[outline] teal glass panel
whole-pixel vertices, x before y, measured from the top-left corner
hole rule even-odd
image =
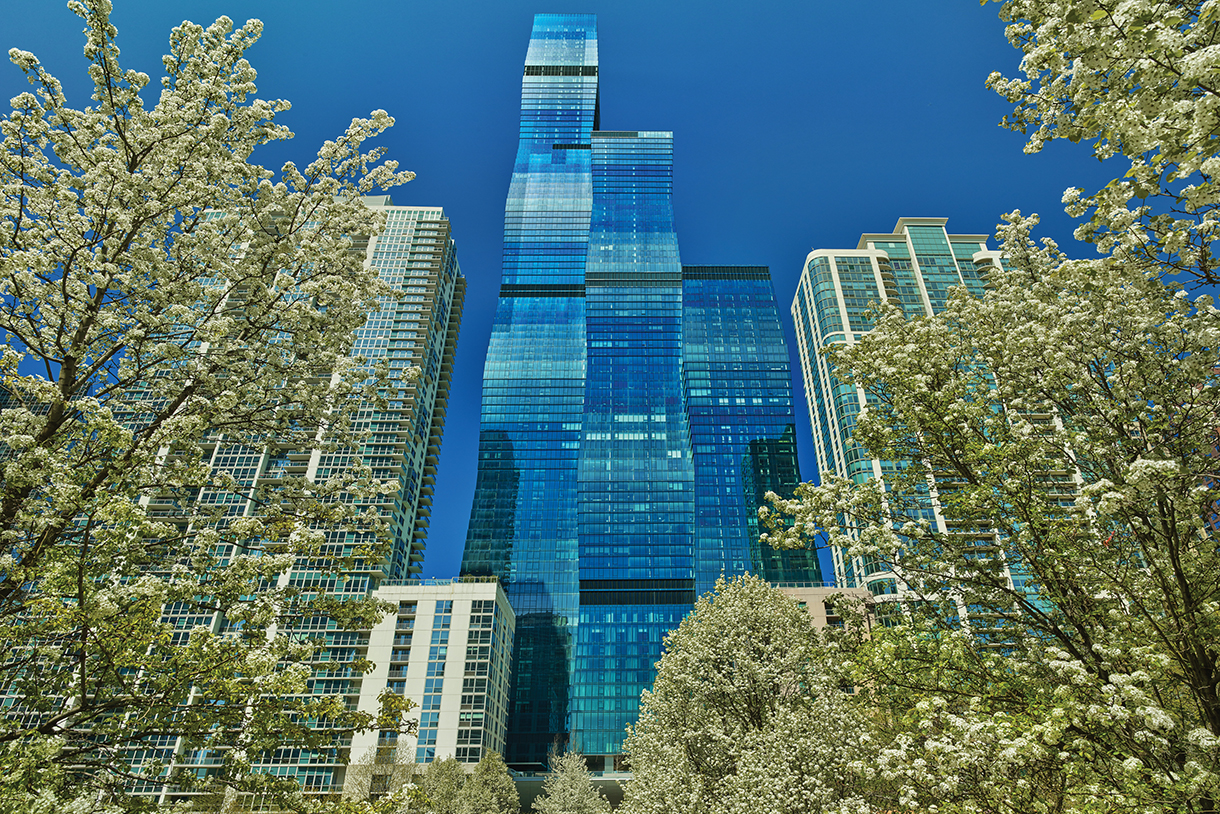
[[[847,256],[835,256],[834,261],[837,269],[848,319],[850,330],[860,332],[871,330],[873,326],[872,322],[865,313],[882,301],[870,258],[865,257]]]
[[[951,287],[964,285],[953,255],[945,230],[943,226],[908,226],[907,230],[916,254],[916,261],[923,279],[926,292],[934,314],[939,313],[943,310]]]
[[[834,279],[829,259],[824,257],[815,257],[809,262],[807,269],[812,285],[816,318],[822,338],[833,332],[843,331],[843,325],[834,284]]]

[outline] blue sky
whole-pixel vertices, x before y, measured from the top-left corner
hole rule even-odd
[[[993,233],[1002,213],[1017,209],[1042,215],[1039,236],[1051,237],[1074,256],[1092,256],[1092,247],[1073,244],[1073,227],[1058,201],[1068,185],[1095,189],[1115,173],[1096,162],[1086,146],[1055,142],[1038,155],[1023,155],[1024,137],[996,126],[1008,105],[983,85],[991,70],[1015,74],[1020,55],[1006,43],[995,5],[963,0],[735,3],[677,0],[609,0],[570,6],[514,0],[348,0],[115,0],[114,18],[124,66],[158,76],[171,28],[185,18],[205,25],[222,15],[265,22],[263,38],[246,55],[259,73],[259,96],[291,100],[294,108],[279,119],[298,135],[254,155],[267,166],[309,161],[322,141],[341,132],[351,118],[383,107],[399,122],[379,142],[418,179],[391,192],[397,205],[442,205],[452,222],[462,268],[469,283],[425,563],[426,576],[453,576],[458,570],[475,480],[481,374],[499,281],[503,207],[515,152],[521,71],[534,12],[597,12],[599,19],[601,122],[604,129],[672,130],[675,137],[675,212],[683,263],[770,265],[784,322],[804,257],[811,248],[854,247],[861,232],[888,231],[900,216],[947,216],[951,233]],[[0,0],[0,46],[31,51],[63,82],[71,105],[90,104],[80,22],[59,0]],[[802,473],[808,480],[816,473],[807,412],[795,381]],[[29,87],[15,66],[0,66],[0,95],[9,98]]]

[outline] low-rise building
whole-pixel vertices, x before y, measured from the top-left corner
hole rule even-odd
[[[452,757],[466,764],[476,764],[486,751],[504,752],[510,680],[510,661],[516,618],[496,578],[466,577],[451,579],[429,579],[384,583],[374,595],[397,606],[368,634],[367,658],[376,666],[362,678],[358,709],[374,713],[379,709],[381,694],[387,690],[407,697],[418,705],[406,717],[420,720],[417,735],[385,730],[360,733],[352,737],[349,764],[369,768],[349,772],[343,787],[345,796],[360,796],[363,790],[351,786],[368,782],[373,797],[390,789],[403,766]]]
[[[841,627],[844,623],[843,607],[835,602],[841,597],[857,604],[871,605],[871,595],[865,588],[840,588],[828,583],[788,583],[780,582],[772,585],[778,590],[796,600],[799,606],[809,614],[815,628],[820,629],[827,627]]]

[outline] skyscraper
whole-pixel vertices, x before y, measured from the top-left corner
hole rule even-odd
[[[511,632],[511,611],[497,610],[495,586],[463,586],[443,591],[418,589],[434,479],[465,290],[448,219],[439,207],[400,207],[384,195],[365,198],[366,205],[385,212],[386,224],[379,236],[354,238],[353,245],[392,290],[353,337],[351,354],[388,363],[391,382],[383,404],[363,402],[355,420],[370,432],[361,447],[321,450],[298,447],[271,433],[256,445],[215,431],[200,441],[210,471],[231,475],[233,485],[196,490],[188,502],[161,495],[149,495],[150,514],[185,524],[200,515],[195,505],[225,504],[228,517],[259,516],[261,499],[278,491],[320,481],[359,462],[370,468],[372,477],[398,485],[369,509],[389,521],[392,540],[384,559],[358,560],[341,576],[302,556],[278,579],[310,598],[326,593],[342,600],[372,595],[402,604],[407,599],[457,601],[459,638],[478,602],[499,618],[497,645]],[[408,675],[409,648],[396,646],[400,639],[389,618],[375,630],[344,630],[326,614],[288,610],[276,620],[282,633],[317,642],[313,672],[304,694],[311,700],[338,696],[346,708],[376,712],[380,689],[404,692],[407,679],[424,688],[427,648],[417,648],[414,673]],[[215,749],[193,748],[186,739],[169,731],[122,755],[134,770],[157,764],[162,774],[133,783],[133,792],[164,802],[184,802],[199,797],[198,789],[184,790],[162,780],[178,771],[206,779],[219,758]],[[250,755],[253,772],[296,779],[308,794],[337,795],[351,756],[349,745],[336,734],[332,748],[309,750],[294,744]],[[236,634],[242,626],[213,610],[207,596],[194,601],[165,604],[159,622],[173,628],[172,646],[182,646],[200,628],[219,634]],[[485,652],[469,658],[483,677],[492,674],[491,704],[502,703],[495,686],[502,676],[490,654],[490,639]],[[363,530],[337,527],[325,529],[325,545],[350,552]],[[452,739],[458,737],[459,698],[438,699],[431,720],[446,712]],[[382,654],[375,671],[366,675],[350,666],[369,657],[370,647]],[[491,744],[503,741],[494,719],[487,727]],[[242,553],[225,544],[214,551],[218,558]],[[374,734],[356,738],[356,746],[378,740]],[[422,369],[417,380],[405,376],[411,365]],[[0,707],[11,701],[0,695]],[[484,644],[471,636],[470,645]]]
[[[370,411],[367,416],[372,434],[360,457],[373,471],[374,478],[397,479],[400,485],[390,514],[394,524],[393,559],[384,577],[398,579],[416,576],[421,572],[437,466],[466,287],[458,262],[450,222],[440,207],[394,206],[388,195],[366,196],[365,204],[386,214],[386,225],[367,248],[367,261],[377,268],[381,278],[399,294],[382,300],[381,309],[356,333],[352,352],[372,360],[383,359],[389,364],[391,380],[402,380],[408,367],[420,367],[421,375],[417,381],[400,381],[399,399],[391,398],[385,410]]]
[[[680,262],[672,210],[672,134],[664,131],[599,131],[598,48],[595,16],[542,14],[536,16],[524,68],[519,146],[506,206],[503,279],[485,367],[478,476],[462,571],[502,577],[517,618],[507,760],[516,765],[543,763],[549,746],[562,739],[591,757],[593,768],[611,768],[642,691],[650,685],[663,640],[720,574],[751,570],[772,578],[818,580],[816,560],[806,553],[777,555],[760,550],[751,524],[760,491],[791,488],[798,482],[788,367],[768,270],[757,267],[685,267]]]
[[[355,334],[351,354],[388,363],[393,389],[382,406],[368,404],[357,417],[371,431],[362,449],[352,451],[376,478],[399,484],[376,509],[389,520],[393,537],[387,561],[366,563],[364,571],[339,581],[310,569],[309,561],[299,561],[286,578],[306,590],[327,591],[341,598],[367,592],[401,605],[403,599],[431,600],[435,591],[409,590],[418,585],[431,509],[433,489],[466,286],[460,270],[449,219],[440,207],[394,206],[388,195],[365,197],[365,204],[386,214],[382,232],[356,247],[395,293],[380,299],[380,307]],[[312,695],[340,695],[348,707],[374,711],[379,693],[395,677],[401,684],[390,688],[401,692],[407,677],[408,647],[397,647],[367,675],[345,669],[348,663],[384,653],[389,618],[373,631],[341,631],[333,620],[315,616],[285,619],[285,626],[301,635],[318,637],[323,642],[314,660],[339,666],[321,670],[308,686]],[[260,757],[253,770],[297,778],[306,791],[326,795],[341,790],[349,761],[360,758],[347,747],[317,752],[284,748]],[[305,457],[277,448],[274,438],[249,471],[255,485],[299,472],[309,480],[321,480],[353,463],[343,452]],[[469,617],[471,603],[459,588],[458,622]],[[328,531],[328,542],[345,543],[343,530]],[[406,369],[419,366],[422,375],[412,381],[406,377]],[[490,608],[495,591],[481,594]],[[354,747],[372,735],[356,736]],[[413,673],[427,669],[420,662]],[[439,706],[430,709],[434,721]]]
[[[944,308],[950,288],[963,285],[972,295],[983,296],[985,269],[1001,262],[999,253],[987,248],[988,235],[952,235],[946,232],[944,218],[900,218],[891,234],[863,234],[854,250],[818,249],[808,254],[792,306],[803,379],[820,473],[833,473],[862,483],[871,478],[883,478],[897,463],[868,458],[851,437],[865,395],[862,389],[840,383],[819,348],[832,343],[852,343],[873,327],[866,315],[871,302],[895,301],[909,317],[938,314]],[[901,587],[894,574],[870,558],[849,558],[843,550],[833,550],[836,584],[846,588],[864,587],[877,597],[897,596]]]

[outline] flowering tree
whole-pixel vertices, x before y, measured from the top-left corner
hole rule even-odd
[[[461,790],[467,778],[463,766],[453,757],[435,760],[428,764],[421,780],[421,787],[425,796],[429,802],[426,810],[431,814],[458,814],[459,800]]]
[[[457,814],[518,814],[520,810],[520,800],[515,784],[510,775],[502,756],[497,752],[486,749],[484,754],[467,780],[462,786],[458,797]]]
[[[981,754],[969,784],[955,760],[943,763],[950,787],[978,805],[1039,812],[1112,804],[1148,811],[1170,801],[1187,811],[1213,811],[1220,784],[1220,549],[1215,531],[1220,387],[1215,372],[1220,336],[1216,310],[1204,298],[1194,305],[1161,283],[1155,269],[1115,260],[1066,261],[1052,245],[1036,248],[1027,237],[1028,222],[1018,220],[1000,233],[1011,268],[990,271],[988,295],[980,301],[958,290],[938,317],[907,320],[895,307],[881,307],[876,329],[853,345],[830,351],[839,377],[862,386],[870,398],[853,435],[871,457],[902,462],[884,480],[860,485],[832,476],[775,507],[797,519],[791,528],[775,525],[770,538],[779,545],[800,545],[810,532],[826,529],[831,543],[888,564],[918,599],[906,609],[909,625],[863,645],[857,679],[918,723],[893,765],[912,767],[929,754]],[[920,777],[909,788],[936,789],[931,777]],[[1051,774],[1043,788],[1029,785],[1040,772]],[[947,797],[943,787],[923,802]],[[932,735],[956,746],[936,747]]]
[[[606,797],[593,785],[592,776],[582,755],[569,751],[552,758],[550,771],[545,778],[541,794],[533,801],[532,809],[539,814],[609,814],[611,807]]]
[[[890,565],[908,589],[894,623],[845,659],[876,702],[877,774],[899,784],[903,806],[968,811],[1215,811],[1220,797],[1220,549],[1216,534],[1218,403],[1216,311],[1206,297],[1192,304],[1181,286],[1217,283],[1211,247],[1216,228],[1217,2],[1007,0],[1001,10],[1010,41],[1024,52],[1022,80],[992,75],[988,83],[1016,105],[1006,125],[1030,134],[1029,153],[1053,138],[1091,141],[1098,158],[1125,158],[1125,174],[1090,196],[1075,187],[1064,194],[1069,213],[1087,217],[1076,236],[1096,243],[1103,259],[1068,261],[1049,240],[1037,247],[1028,237],[1035,220],[1013,216],[998,234],[1006,263],[989,271],[987,295],[979,301],[958,291],[938,317],[907,320],[893,307],[881,306],[876,330],[848,347],[828,351],[842,380],[861,385],[869,397],[853,434],[867,455],[890,461],[884,483],[856,485],[835,476],[774,505],[797,520],[790,529],[774,524],[770,537],[778,545],[801,545],[822,528],[836,544]]]
[[[349,447],[360,438],[353,410],[380,380],[349,356],[351,336],[383,293],[373,270],[363,267],[356,236],[374,234],[381,224],[358,196],[411,179],[361,143],[394,123],[383,110],[356,121],[305,168],[286,163],[278,176],[248,160],[255,147],[293,135],[273,119],[288,103],[255,99],[254,71],[243,56],[262,31],[257,20],[236,29],[226,17],[205,28],[187,22],[173,30],[158,98],[145,101],[148,75],[120,68],[108,0],[74,0],[69,7],[83,19],[94,101],[85,109],[70,108],[59,84],[31,54],[13,49],[10,58],[32,84],[0,123],[0,326],[7,343],[0,351],[0,638],[6,654],[0,664],[0,751],[40,755],[89,799],[106,799],[162,770],[179,735],[178,753],[209,749],[208,780],[256,790],[274,781],[248,773],[256,754],[285,744],[325,747],[356,727],[400,727],[401,700],[388,698],[380,718],[347,710],[339,697],[304,697],[313,645],[296,623],[326,616],[344,625],[367,625],[381,608],[356,594],[349,603],[280,577],[302,557],[319,573],[337,575],[378,562],[385,549],[376,501],[388,489],[357,468],[340,466],[327,481],[284,475],[274,489],[250,485],[274,438],[278,455],[306,460]],[[343,545],[326,544],[333,529],[347,530]],[[172,779],[181,788],[198,783],[194,772]]]
[[[714,591],[700,598],[693,611],[668,638],[652,691],[644,692],[639,719],[625,742],[633,774],[621,810],[630,814],[702,814],[706,812],[852,812],[869,810],[852,763],[867,755],[867,730],[830,667],[827,655],[820,647],[809,616],[791,599],[750,575],[718,581]]]
[[[1212,246],[1220,217],[1220,190],[1214,181],[1220,168],[1220,64],[1215,53],[1220,30],[1220,4],[1211,0],[1004,0],[1000,15],[1008,23],[1007,37],[1024,55],[1021,66],[1025,78],[1009,79],[993,72],[987,83],[1016,106],[1003,124],[1030,135],[1025,151],[1034,153],[1053,138],[1093,142],[1094,155],[1102,159],[1120,156],[1127,162],[1126,173],[1090,195],[1071,187],[1063,198],[1073,216],[1090,215],[1076,231],[1078,238],[1095,242],[1101,251],[1123,261],[1135,261],[1198,284],[1220,283]]]

